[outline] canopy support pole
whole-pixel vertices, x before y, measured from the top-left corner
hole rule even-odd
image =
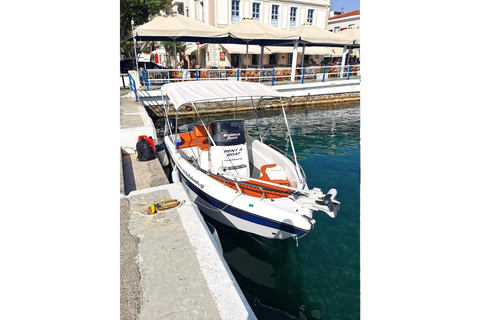
[[[343,49],[342,58],[341,68],[340,77],[342,78],[344,73],[344,69],[346,58],[346,56],[348,52],[347,45],[344,45]]]
[[[264,47],[262,44],[261,48],[260,59],[260,68],[263,68],[263,61],[264,51]]]
[[[305,67],[304,66],[304,58],[305,48],[305,44],[304,42],[303,46],[301,58],[301,68]]]
[[[254,113],[256,121],[257,128],[259,135],[260,140],[263,144],[263,140],[262,135],[260,130],[259,125],[258,119],[255,106],[253,99],[253,97],[251,97],[251,100]],[[257,105],[257,109],[260,104],[263,98],[264,97],[260,97],[259,101]]]
[[[138,66],[137,56],[136,47],[136,39],[135,35],[133,39],[134,45],[134,49],[135,59],[136,69],[137,73],[139,73]],[[131,22],[132,30],[132,35],[134,30],[133,31],[134,20],[132,18]]]
[[[200,59],[200,46],[198,43],[197,48],[197,54],[196,61],[197,59],[196,64],[197,65],[199,65],[201,60]],[[195,67],[196,69],[196,66]]]
[[[176,69],[177,65],[177,58],[176,54],[177,56],[176,45],[176,39],[173,40],[174,48],[174,69]]]
[[[246,45],[246,69],[248,69],[248,62],[249,52],[248,54],[249,50],[249,44],[247,40]]]
[[[289,106],[292,101],[291,99],[286,107],[285,107],[282,102],[282,108],[286,126],[291,145],[295,163],[298,176],[301,177],[303,177],[299,169],[299,165],[297,159],[297,157],[292,139],[289,127],[288,122],[286,115],[285,109]]]
[[[293,81],[295,80],[296,68],[295,70],[297,63],[298,43],[298,38],[294,43],[294,47],[292,59],[292,64],[291,77],[291,81]]]

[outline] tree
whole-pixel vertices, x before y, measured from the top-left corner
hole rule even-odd
[[[171,63],[174,68],[176,66],[173,66],[175,60],[174,59],[174,42],[172,41],[162,41],[161,43],[163,47],[164,47],[170,58]],[[179,53],[184,44],[183,42],[176,42],[176,52]]]
[[[126,39],[132,30],[131,22],[132,18],[136,27],[149,21],[155,15],[159,14],[160,10],[166,10],[171,8],[171,0],[120,0],[120,45],[123,52],[128,56],[132,57],[133,45],[133,41],[126,41]]]

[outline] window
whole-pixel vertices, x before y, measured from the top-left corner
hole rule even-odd
[[[292,53],[288,53],[287,56],[287,64],[290,65],[292,64],[293,56],[293,54]]]
[[[252,18],[255,20],[259,21],[260,19],[260,3],[253,3],[252,12]]]
[[[296,7],[291,7],[290,14],[290,26],[296,26],[297,9]]]
[[[232,21],[235,22],[239,21],[240,19],[240,1],[238,0],[232,0]]]
[[[309,9],[307,15],[307,22],[313,25],[313,19],[314,11],[313,9]]]
[[[334,29],[334,33],[336,33],[340,31],[340,27],[335,27]]]
[[[272,5],[272,26],[278,26],[278,5],[274,5],[276,4]]]
[[[259,63],[259,55],[255,54],[252,54],[252,65],[258,65]]]
[[[277,62],[277,54],[273,53],[274,54],[270,54],[269,57],[269,65],[274,66],[276,66]]]

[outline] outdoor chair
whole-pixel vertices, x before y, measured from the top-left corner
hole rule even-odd
[[[328,77],[331,78],[336,78],[338,77],[337,72],[338,74],[338,69],[337,67],[333,67],[328,70],[329,73]]]
[[[256,82],[258,78],[259,75],[259,71],[257,70],[252,70],[251,72],[250,70],[250,75],[248,80],[251,82]]]
[[[283,81],[284,70],[275,70],[275,82],[279,81]]]

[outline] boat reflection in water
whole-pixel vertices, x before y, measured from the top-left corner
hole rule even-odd
[[[319,303],[315,304],[310,301],[308,305],[315,305],[318,309],[306,310],[303,292],[303,272],[299,253],[294,238],[280,241],[266,238],[247,233],[224,225],[204,215],[205,220],[214,225],[219,235],[223,249],[224,257],[241,288],[251,307],[259,319],[306,319],[305,314],[308,310],[309,316],[318,314],[318,319],[323,312],[323,305]]]

